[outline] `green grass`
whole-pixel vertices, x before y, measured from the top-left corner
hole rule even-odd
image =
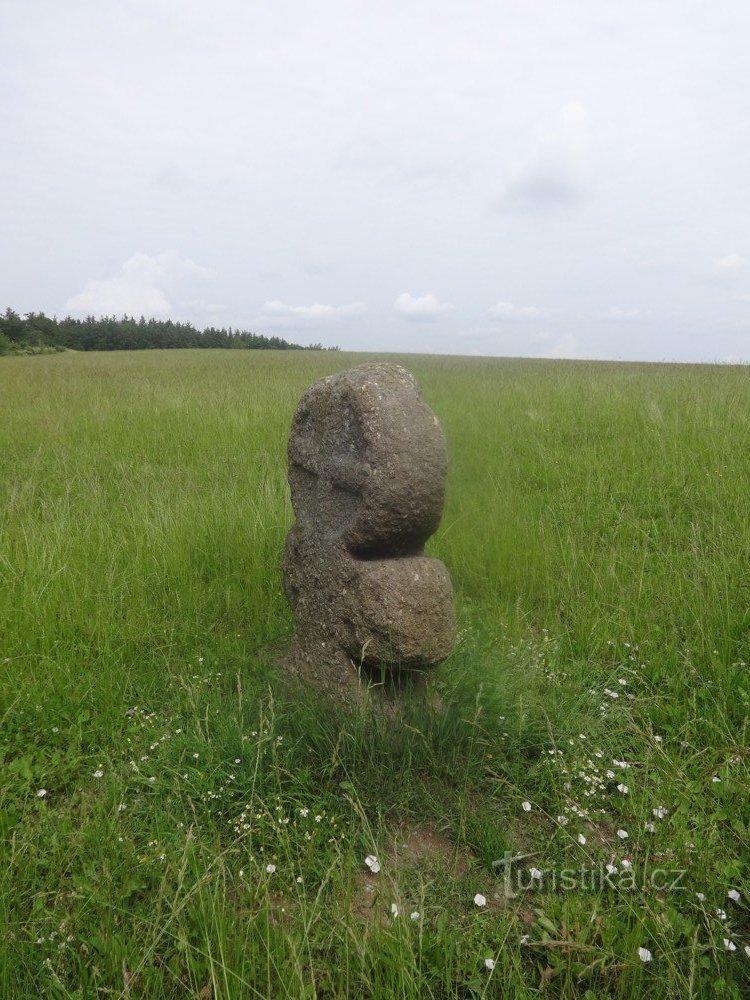
[[[0,997],[375,997],[746,997],[750,988],[750,748],[750,373],[742,368],[405,357],[445,430],[451,459],[445,517],[428,550],[446,561],[454,581],[461,641],[430,682],[440,699],[413,706],[397,725],[343,707],[338,712],[290,688],[277,663],[292,624],[281,590],[280,555],[291,517],[284,464],[287,432],[298,396],[315,378],[365,360],[360,354],[176,351],[3,358],[0,366]],[[513,855],[508,886],[494,860]],[[373,876],[363,862],[370,853],[382,864]]]

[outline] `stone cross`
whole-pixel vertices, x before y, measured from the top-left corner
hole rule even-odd
[[[424,544],[438,526],[442,513],[447,463],[445,439],[436,417],[423,401],[415,378],[396,364],[365,364],[317,381],[303,394],[294,416],[288,445],[289,481],[296,522],[288,534],[283,563],[285,590],[295,618],[295,634],[288,661],[302,676],[330,690],[352,688],[364,672],[366,681],[387,673],[393,679],[435,666],[451,652],[455,639],[452,586],[447,569],[441,561],[424,555]]]

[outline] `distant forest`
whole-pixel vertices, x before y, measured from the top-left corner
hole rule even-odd
[[[166,320],[105,317],[97,318],[89,316],[84,319],[67,318],[60,320],[48,317],[43,313],[28,313],[23,317],[7,307],[5,314],[0,316],[0,354],[31,354],[65,350],[92,351],[191,348],[303,350],[323,350],[321,343],[304,347],[277,337],[236,330],[210,327],[200,331],[191,324]]]

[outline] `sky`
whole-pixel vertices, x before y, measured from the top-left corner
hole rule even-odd
[[[300,0],[0,0],[0,307],[58,315],[140,314],[243,329],[347,350],[677,361],[750,362],[750,4],[745,0],[460,0],[319,0],[314,4]]]

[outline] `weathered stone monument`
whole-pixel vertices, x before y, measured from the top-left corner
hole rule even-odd
[[[424,544],[437,528],[442,513],[447,463],[445,439],[436,417],[423,401],[415,379],[407,370],[395,364],[366,364],[317,381],[304,393],[294,415],[288,446],[289,480],[296,522],[287,536],[283,570],[286,593],[295,617],[295,634],[287,662],[298,675],[330,693],[352,691],[364,684],[386,680],[397,688],[447,657],[455,640],[452,588],[449,573],[441,561],[424,555]]]

